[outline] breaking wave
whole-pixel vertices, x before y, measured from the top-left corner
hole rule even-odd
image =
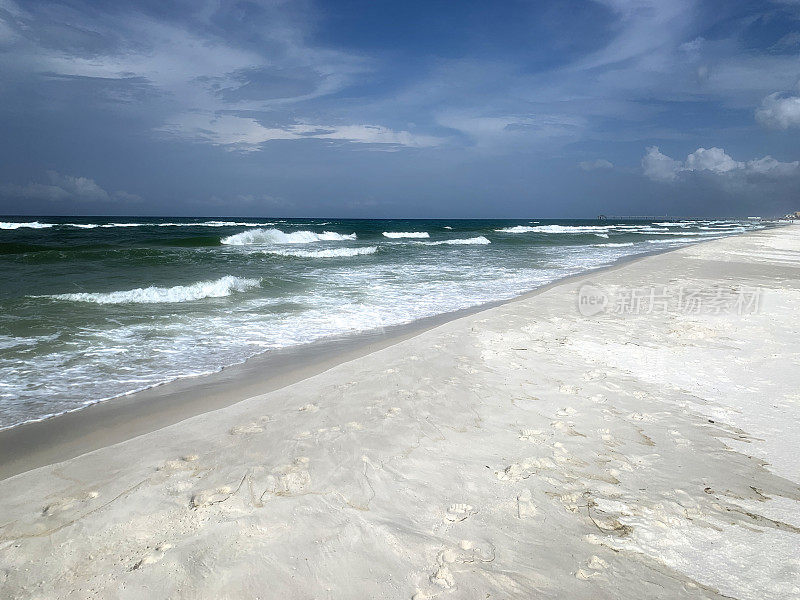
[[[517,234],[520,233],[572,233],[576,234],[587,233],[606,233],[609,227],[603,226],[573,226],[551,225],[539,225],[537,226],[517,226],[504,228],[495,230],[496,232]]]
[[[428,232],[383,232],[383,236],[393,239],[408,238],[415,238],[419,239],[424,238],[429,238],[430,236]]]
[[[273,228],[271,229],[256,229],[243,232],[222,238],[221,243],[227,245],[272,244],[286,244],[309,243],[321,241],[333,241],[354,240],[358,237],[354,234],[342,234],[327,231],[320,233],[304,230],[287,233]]]
[[[219,279],[211,281],[204,281],[185,286],[139,288],[130,290],[100,293],[73,293],[45,296],[54,299],[59,300],[105,304],[144,303],[173,303],[228,296],[233,292],[242,292],[259,286],[261,282],[257,279],[248,279],[231,276],[224,276]]]
[[[484,236],[478,236],[478,237],[454,239],[428,242],[419,242],[420,244],[431,245],[486,245],[492,242]]]
[[[338,248],[312,251],[296,250],[282,250],[266,251],[264,253],[282,256],[305,258],[327,258],[348,257],[373,254],[377,252],[378,246],[368,246],[370,247],[352,248]]]
[[[48,223],[43,223],[36,221],[31,222],[0,222],[0,229],[8,230],[12,230],[22,228],[42,229],[47,228],[53,227],[53,225]]]

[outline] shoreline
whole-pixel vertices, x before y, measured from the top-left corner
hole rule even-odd
[[[152,432],[201,414],[225,408],[254,396],[275,391],[410,338],[452,321],[541,294],[558,285],[586,278],[655,256],[666,254],[688,247],[715,242],[716,238],[673,248],[620,257],[610,264],[565,276],[511,298],[489,302],[379,329],[339,336],[261,353],[208,374],[184,377],[92,403],[70,411],[0,429],[0,481],[24,472],[66,460]],[[746,232],[734,235],[746,235],[758,232]]]
[[[564,280],[513,301],[458,318],[286,386],[118,443],[0,481],[4,518],[0,528],[0,586],[9,598],[150,598],[153,591],[174,598],[416,598],[518,598],[744,600],[800,599],[800,480],[793,448],[800,446],[800,373],[796,368],[800,336],[800,227],[792,226],[696,244]],[[575,300],[598,289],[607,299],[624,298],[627,291],[656,289],[683,298],[683,291],[705,291],[707,299],[758,290],[760,303],[750,311],[722,310],[689,311],[680,303],[662,311],[608,309],[588,317]]]

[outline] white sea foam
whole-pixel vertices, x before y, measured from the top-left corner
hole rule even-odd
[[[262,227],[276,224],[273,222],[254,223],[250,222],[226,221],[206,221],[204,222],[186,222],[182,223],[174,222],[158,223],[158,227],[230,227],[234,226],[255,227]]]
[[[320,233],[304,230],[287,233],[277,229],[254,229],[222,238],[221,243],[227,245],[274,244],[286,244],[309,243],[321,241],[339,241],[356,239],[356,234],[343,234],[327,231]]]
[[[43,229],[53,227],[53,224],[45,223],[41,223],[37,221],[30,222],[0,222],[0,229],[9,230],[13,230],[21,228]]]
[[[141,223],[134,222],[124,223],[107,223],[103,224],[93,223],[73,223],[53,224],[33,222],[31,223],[0,223],[0,229],[14,229],[21,227],[41,228],[57,226],[58,227],[68,227],[84,229],[92,229],[100,227],[105,228],[161,227],[211,227],[215,228],[224,227],[263,227],[272,225],[276,222],[260,222],[256,223],[252,222],[232,221],[205,221],[203,222],[163,222]]]
[[[418,242],[419,244],[430,245],[486,245],[492,242],[484,236],[477,236],[479,237],[453,239],[427,242]]]
[[[61,300],[105,304],[146,303],[171,303],[192,301],[205,298],[229,296],[233,292],[240,292],[260,286],[260,279],[248,279],[231,276],[224,276],[216,280],[198,282],[190,285],[169,287],[151,287],[120,291],[100,293],[73,293],[54,295],[45,297]]]
[[[383,236],[393,239],[408,238],[428,238],[430,237],[428,232],[383,232]]]
[[[635,244],[632,242],[626,242],[624,243],[607,243],[595,244],[592,246],[599,247],[627,247],[632,246]],[[673,240],[667,240],[670,241],[675,241]]]
[[[55,224],[56,226],[88,229],[99,228],[97,227],[108,228],[155,227],[231,227],[235,226],[248,227],[262,227],[276,224],[273,222],[262,222],[258,223],[235,221],[205,221],[203,222],[174,222],[130,223],[108,223],[104,224],[90,223],[73,223]],[[49,227],[55,225],[47,224],[39,224]]]
[[[715,229],[717,230],[699,231],[688,231],[684,230],[680,231],[658,231],[646,232],[653,235],[691,236],[710,236],[733,233],[739,231],[745,231],[745,229],[729,230],[731,229]]]
[[[516,234],[525,233],[552,233],[557,234],[561,233],[570,234],[593,233],[605,233],[610,229],[606,226],[573,226],[551,225],[538,225],[536,226],[517,226],[504,228],[495,230],[495,232]]]
[[[523,233],[528,233],[536,231],[537,229],[536,227],[528,226],[516,226],[512,227],[508,227],[500,229],[495,229],[495,232],[504,233],[510,233],[514,234]]]
[[[264,251],[264,253],[282,256],[305,258],[327,258],[348,257],[373,254],[377,252],[378,246],[368,246],[370,247],[348,248],[338,248],[312,251],[298,250],[278,250]]]
[[[651,240],[647,240],[648,243],[655,244],[667,244],[697,241],[695,238],[687,237],[682,237],[678,238],[663,239]]]
[[[607,238],[609,237],[608,233],[594,233],[595,236],[603,238]]]

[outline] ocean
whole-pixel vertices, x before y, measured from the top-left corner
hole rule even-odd
[[[762,222],[721,220],[657,221],[231,219],[83,218],[8,218],[0,223],[0,429],[41,419],[183,377],[207,374],[270,350],[393,325],[513,297],[563,277],[608,264],[626,256],[652,252],[769,226]]]

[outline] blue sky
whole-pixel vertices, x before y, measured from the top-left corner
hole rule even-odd
[[[408,217],[592,217],[598,213],[714,216],[775,215],[800,208],[800,0],[751,1],[641,0],[462,2],[305,1],[51,2],[0,0],[0,212],[11,214],[90,214]]]

